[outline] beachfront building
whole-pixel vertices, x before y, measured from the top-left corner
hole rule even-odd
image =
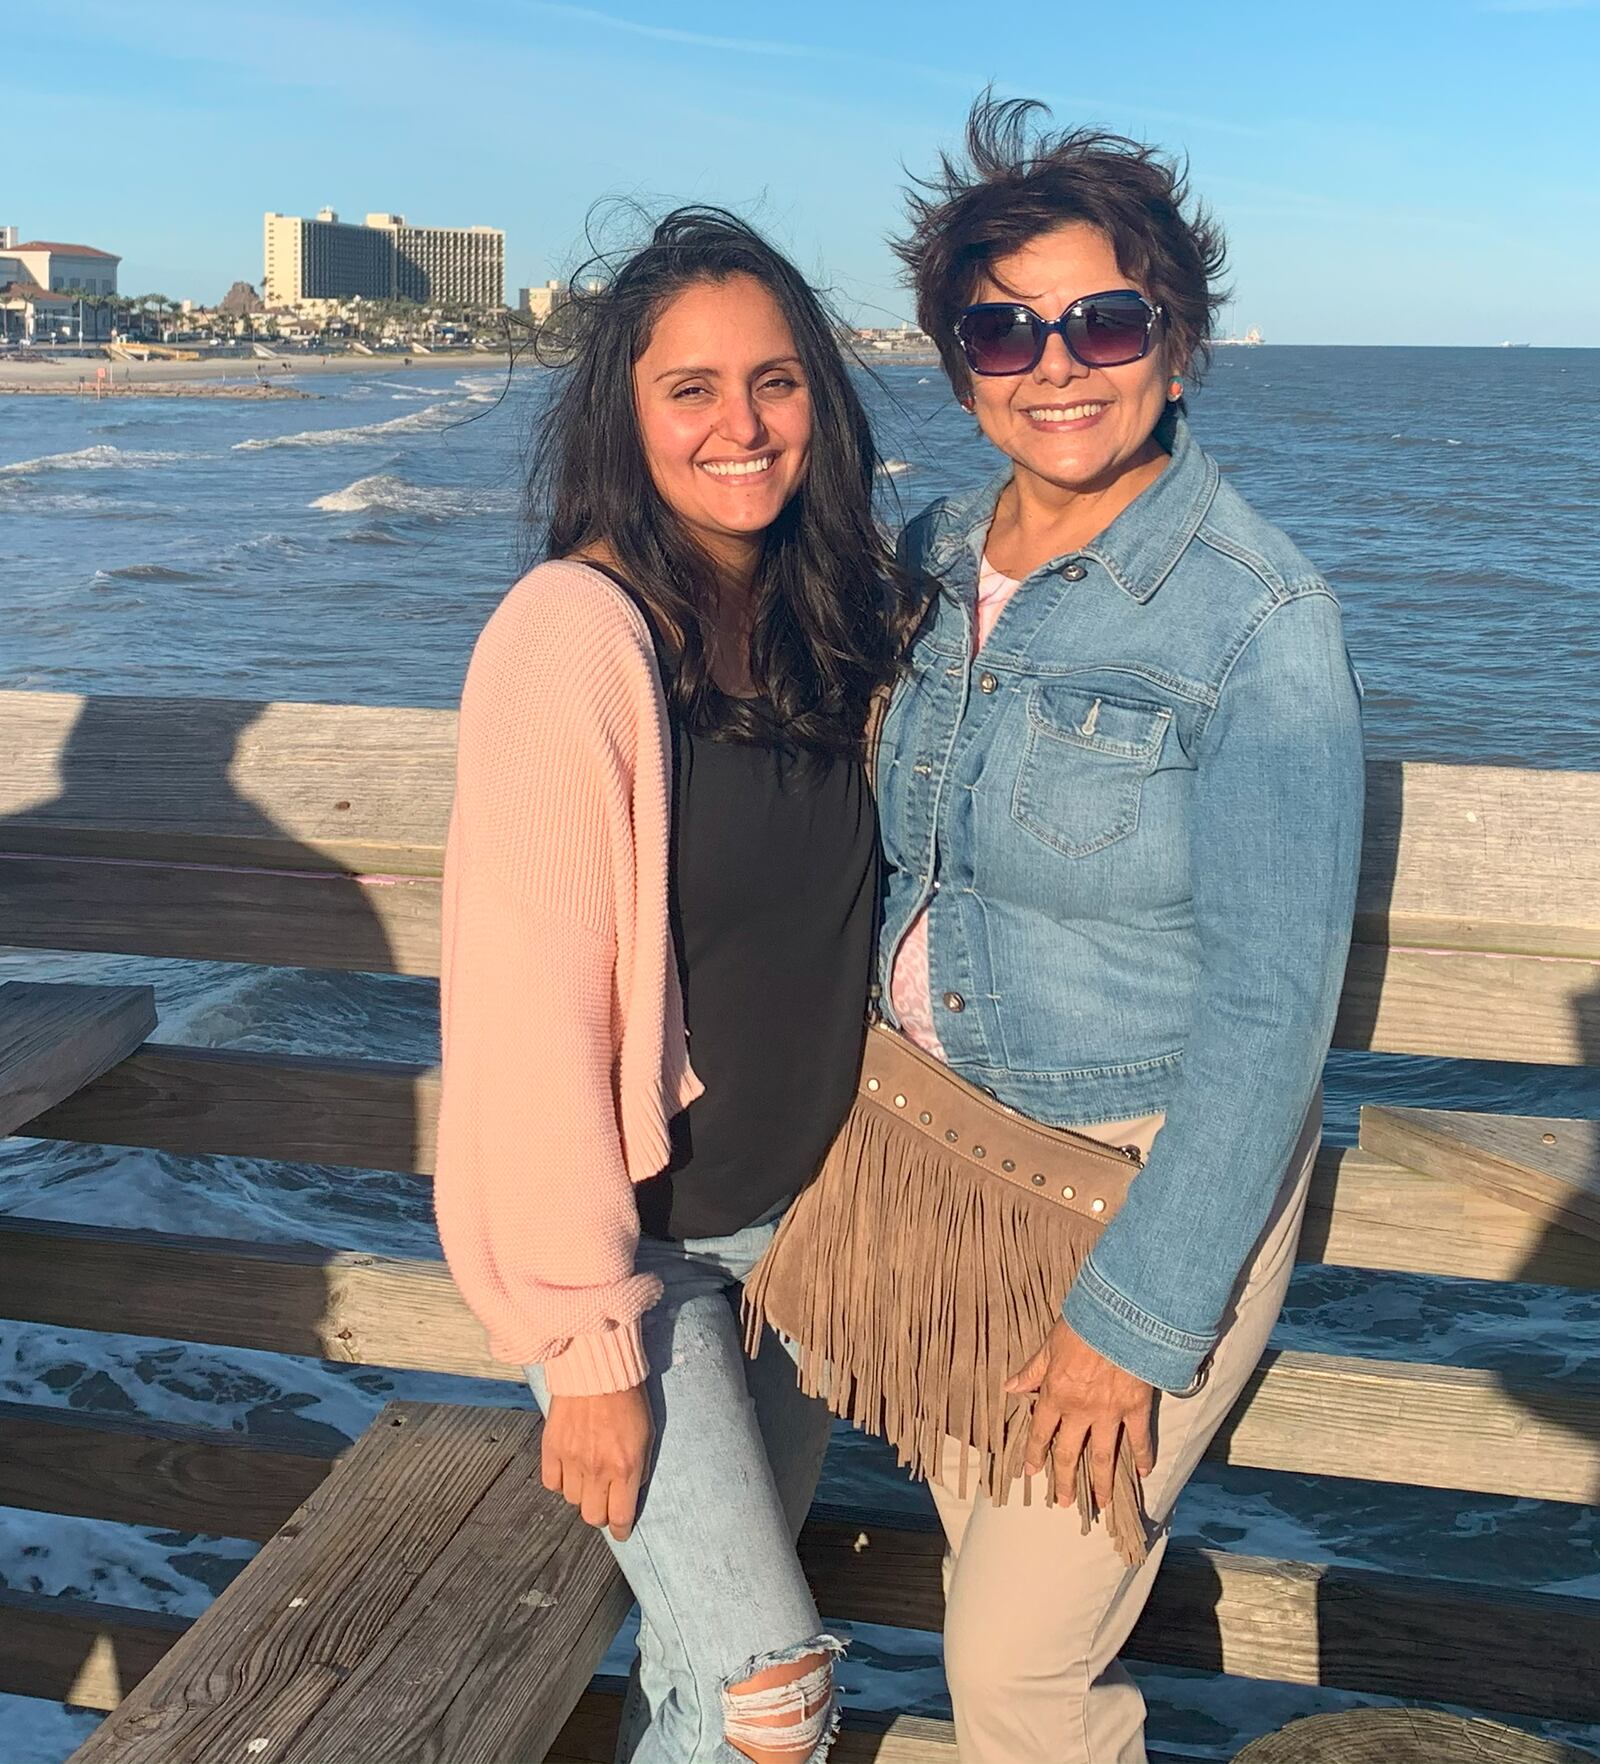
[[[394,296],[393,241],[389,236],[360,224],[342,223],[333,209],[324,208],[311,220],[269,211],[264,218],[264,294],[269,307],[295,307],[307,301],[344,299],[357,296],[388,299]]]
[[[570,298],[570,290],[557,280],[552,279],[542,286],[521,288],[518,292],[518,310],[540,323],[547,321],[555,310],[567,303]]]
[[[120,257],[88,245],[42,240],[19,241],[17,227],[0,227],[0,329],[12,341],[97,341],[111,336]]]
[[[394,239],[395,297],[425,305],[458,305],[477,308],[497,308],[504,305],[504,230],[480,226],[457,228],[411,226],[399,214],[368,214],[367,227],[390,232]]]
[[[362,224],[341,222],[335,210],[324,208],[313,220],[269,211],[264,218],[264,297],[269,308],[300,308],[315,302],[340,301],[352,298],[409,300],[424,305],[502,306],[504,297],[504,231],[487,227],[441,228],[409,226],[399,214],[369,214]]]
[[[926,352],[934,348],[933,340],[919,328],[909,323],[893,327],[861,327],[852,332],[856,345],[868,349],[895,352]]]

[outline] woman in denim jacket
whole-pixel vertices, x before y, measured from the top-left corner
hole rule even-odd
[[[1102,1505],[1123,1434],[1140,1472],[1152,1547],[1143,1566],[1127,1567],[1099,1523],[1084,1536],[1071,1509],[963,1493],[956,1457],[933,1485],[948,1541],[946,1658],[963,1764],[1139,1764],[1144,1702],[1115,1659],[1149,1593],[1176,1498],[1260,1357],[1287,1285],[1320,1125],[1319,1079],[1340,991],[1357,881],[1363,789],[1358,696],[1333,593],[1291,541],[1249,509],[1189,433],[1183,402],[1220,300],[1221,234],[1188,204],[1181,174],[1146,147],[1111,135],[1039,132],[1032,105],[983,99],[971,114],[965,160],[949,160],[909,198],[911,231],[898,247],[955,391],[1005,461],[986,488],[937,501],[908,525],[901,557],[941,586],[885,723],[878,778],[888,877],[881,953],[891,1022],[1025,1115],[1142,1148],[1148,1160],[1065,1300],[1062,1319],[1009,1388],[1037,1394],[1027,1466],[1069,1476],[1085,1441]]]

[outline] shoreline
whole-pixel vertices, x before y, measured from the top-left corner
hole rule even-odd
[[[309,356],[291,355],[187,361],[132,361],[78,357],[54,360],[0,360],[0,395],[48,395],[92,398],[116,398],[144,396],[229,398],[314,397],[300,382],[355,374],[414,373],[436,369],[459,370],[467,365],[504,372],[506,355],[475,351],[452,351],[406,356],[393,354]],[[96,376],[105,369],[104,382]]]

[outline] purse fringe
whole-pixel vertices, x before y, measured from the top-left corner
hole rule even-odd
[[[872,1102],[857,1100],[817,1179],[796,1200],[744,1289],[745,1344],[753,1355],[766,1325],[797,1345],[801,1389],[824,1400],[833,1413],[890,1442],[901,1464],[922,1480],[939,1475],[946,1436],[961,1442],[961,1492],[965,1494],[970,1450],[991,1501],[1003,1506],[1022,1466],[1034,1401],[1032,1394],[1007,1395],[1003,1383],[1028,1363],[1059,1316],[1061,1301],[1102,1228],[1065,1208],[1043,1203],[939,1150]],[[1110,1509],[1097,1516],[1085,1454],[1080,1456],[1073,1495],[1085,1533],[1103,1515],[1113,1544],[1130,1566],[1144,1561],[1147,1544],[1137,1475],[1125,1437],[1119,1444]],[[1047,1460],[1043,1479],[1046,1504],[1057,1503],[1053,1461]],[[1029,1504],[1032,1479],[1024,1477],[1022,1499]]]

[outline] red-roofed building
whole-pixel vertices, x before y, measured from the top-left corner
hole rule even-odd
[[[119,256],[89,245],[43,240],[14,243],[15,228],[0,229],[0,291],[0,300],[8,308],[5,320],[9,334],[24,334],[30,339],[41,333],[54,336],[68,326],[74,340],[92,341],[111,336],[113,309],[94,302],[116,295]],[[81,338],[80,333],[80,303],[76,298],[59,305],[55,298],[70,289],[89,297],[81,302]]]
[[[0,285],[0,337],[12,342],[29,343],[57,338],[59,332],[66,331],[71,340],[78,340],[75,302],[66,294],[54,293],[23,278]],[[85,328],[92,335],[92,329],[86,320]]]

